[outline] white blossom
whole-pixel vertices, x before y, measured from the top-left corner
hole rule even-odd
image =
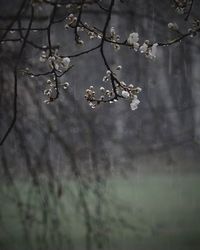
[[[82,45],[84,45],[84,41],[80,39],[78,39],[77,42],[77,44]]]
[[[140,101],[135,94],[134,96],[131,103],[130,104],[131,110],[136,110],[137,109],[140,102]]]
[[[158,43],[154,43],[152,46],[151,51],[151,55],[154,59],[156,56],[156,55]]]
[[[105,90],[105,88],[104,87],[100,87],[100,91],[104,92]]]
[[[130,45],[135,45],[133,44],[138,43],[139,39],[139,34],[135,32],[131,33],[130,32],[128,39],[127,38],[127,43]]]
[[[123,90],[122,92],[122,96],[125,98],[129,98],[130,95],[128,91]]]
[[[154,43],[150,48],[148,48],[147,52],[145,54],[146,57],[152,59],[154,59],[156,56],[157,49],[158,45],[158,43]]]
[[[47,58],[47,56],[45,51],[42,51],[42,53],[39,59],[41,63],[42,62],[46,62]]]
[[[111,27],[110,32],[111,36],[115,36],[116,32],[115,34],[115,28],[113,27]]]
[[[44,91],[44,95],[51,96],[49,95],[53,92],[52,91],[51,89],[45,89]]]
[[[110,76],[111,75],[111,71],[109,70],[107,70],[106,73],[107,76]]]
[[[105,82],[109,80],[108,75],[107,75],[103,77],[102,81]]]
[[[69,67],[70,62],[70,58],[68,57],[64,57],[62,60],[62,64],[65,69],[67,70]]]
[[[55,69],[58,70],[59,70],[59,62],[58,64],[55,60],[54,65]],[[53,66],[52,67],[53,69]]]
[[[64,26],[66,30],[69,29],[69,25],[68,24],[64,24],[66,25]]]
[[[170,22],[169,24],[168,22],[168,28],[172,30],[178,30],[179,28],[177,24],[175,23]]]
[[[77,20],[77,17],[74,16],[74,14],[70,14],[66,19],[67,20],[67,24],[70,26],[74,24]]]
[[[120,66],[119,64],[116,69],[117,70],[121,70],[122,68],[121,64]]]
[[[44,103],[49,104],[50,104],[50,102],[47,98],[45,101],[44,99]]]
[[[143,43],[143,44],[140,48],[140,52],[142,53],[146,53],[148,49],[148,47],[147,43]]]
[[[89,101],[89,106],[93,109],[95,109],[96,105],[94,103],[90,102]]]
[[[69,86],[70,84],[67,82],[65,82],[61,85],[63,85],[63,89],[65,89],[66,90]]]
[[[128,91],[123,90],[122,92],[122,96],[125,98],[129,98],[130,94],[129,95]]]
[[[138,50],[140,46],[139,43],[134,43],[133,46],[135,51],[139,51]]]
[[[134,89],[136,93],[140,93],[142,90],[142,88],[138,87],[137,87]],[[129,84],[129,86],[130,86],[130,85]]]
[[[126,85],[126,83],[124,81],[120,81],[120,85],[123,87],[127,86]]]
[[[114,47],[115,51],[119,51],[120,49],[120,45],[118,44],[114,44]]]

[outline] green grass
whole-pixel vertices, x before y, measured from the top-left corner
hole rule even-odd
[[[200,250],[200,175],[191,174],[189,175],[131,175],[127,178],[123,178],[119,176],[112,177],[107,181],[106,185],[98,186],[92,183],[84,187],[74,181],[63,180],[63,193],[61,197],[57,199],[50,195],[45,180],[42,181],[42,185],[41,192],[36,188],[24,181],[17,181],[17,187],[24,205],[18,206],[14,200],[16,193],[4,185],[1,185],[0,192],[0,250],[27,250],[32,249],[36,250],[59,249],[85,249],[86,241],[87,224],[85,219],[87,215],[84,208],[84,201],[87,205],[87,208],[90,214],[89,221],[92,228],[91,238],[92,250],[97,249],[98,242],[104,246],[104,249],[137,250]],[[28,216],[24,217],[25,211],[28,211]],[[79,194],[83,194],[83,201]],[[96,194],[99,193],[98,200]],[[26,208],[29,203],[29,209]]]

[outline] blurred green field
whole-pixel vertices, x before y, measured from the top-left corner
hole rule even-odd
[[[105,183],[88,183],[85,185],[77,181],[62,180],[62,195],[54,195],[49,189],[45,177],[41,182],[40,188],[33,187],[33,185],[24,180],[18,181],[16,185],[18,192],[2,183],[0,189],[0,250],[19,250],[76,249],[93,249],[148,250],[200,250],[200,175],[196,174],[180,175],[176,174],[172,175],[130,175],[125,178],[117,176],[111,178]],[[18,202],[18,194],[22,201]]]

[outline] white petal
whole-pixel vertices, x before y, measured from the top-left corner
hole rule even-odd
[[[122,92],[122,96],[125,98],[129,98],[130,95],[128,91],[123,90]]]

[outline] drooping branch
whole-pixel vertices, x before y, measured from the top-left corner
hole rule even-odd
[[[34,9],[31,5],[31,17],[28,26],[28,28],[25,35],[23,42],[18,55],[17,60],[15,64],[13,73],[14,77],[14,90],[13,107],[13,116],[12,121],[7,130],[3,136],[0,140],[0,145],[2,145],[11,131],[15,124],[17,117],[17,106],[18,88],[18,68],[21,61],[22,55],[26,46],[26,42],[28,38],[33,21],[34,17]]]

